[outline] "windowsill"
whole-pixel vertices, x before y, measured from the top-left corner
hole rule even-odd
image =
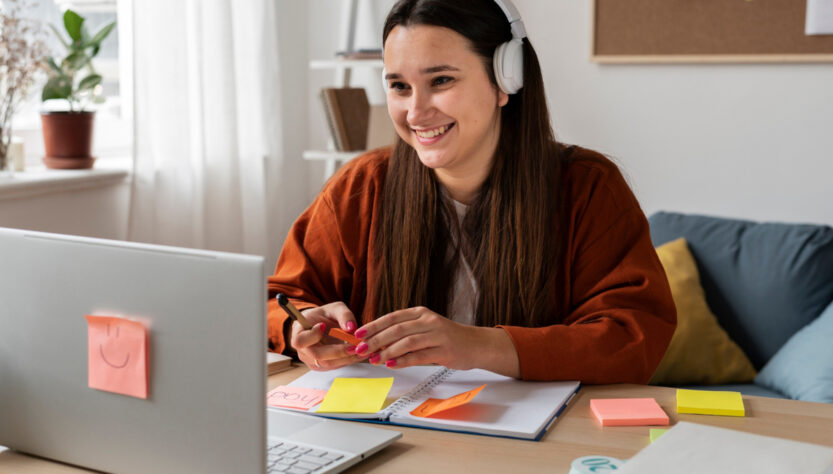
[[[132,174],[132,158],[107,158],[95,160],[94,168],[86,170],[57,170],[47,169],[42,166],[28,168],[22,172],[16,172],[13,177],[0,176],[0,200],[27,198],[56,193],[121,184],[127,182]]]

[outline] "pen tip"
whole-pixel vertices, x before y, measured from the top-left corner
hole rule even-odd
[[[276,294],[276,298],[281,305],[286,305],[288,302],[288,300],[285,294],[281,293]]]

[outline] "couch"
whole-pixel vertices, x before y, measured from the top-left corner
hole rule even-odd
[[[745,394],[826,402],[833,402],[833,228],[823,225],[773,223],[666,212],[657,212],[649,217],[652,240],[657,248],[683,237],[696,265],[706,304],[730,340],[744,353],[756,371],[741,377],[753,380],[727,380],[717,385],[692,384],[698,388],[739,391]],[[684,383],[676,386],[692,386]]]

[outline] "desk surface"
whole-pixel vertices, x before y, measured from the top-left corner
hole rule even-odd
[[[687,421],[824,445],[833,447],[833,404],[805,402],[750,396],[743,396],[746,412],[746,417],[732,417],[677,414],[674,388],[622,384],[617,385],[583,386],[579,393],[540,442],[534,442],[393,426],[374,425],[403,432],[403,437],[399,441],[354,467],[348,472],[390,472],[405,473],[444,472],[505,472],[517,464],[529,472],[567,472],[573,459],[582,456],[595,454],[627,459],[649,444],[649,427],[601,427],[589,411],[590,398],[617,398],[654,397],[669,416],[672,425],[678,421]],[[0,472],[67,473],[84,471],[12,452],[0,452]],[[268,389],[288,383],[305,372],[306,367],[297,367],[269,377]]]

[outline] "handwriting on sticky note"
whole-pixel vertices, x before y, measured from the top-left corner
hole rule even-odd
[[[745,416],[745,410],[741,393],[732,391],[720,391],[700,390],[678,389],[676,393],[677,405],[677,412],[683,414],[701,414],[731,416]]]
[[[487,384],[483,384],[477,388],[467,391],[446,399],[439,399],[429,398],[415,409],[410,412],[411,415],[419,417],[428,417],[449,409],[457,407],[465,404],[472,400]]]
[[[274,406],[307,410],[321,402],[326,395],[327,391],[299,387],[279,386],[267,393],[267,405]]]
[[[146,327],[140,322],[117,317],[85,315],[88,328],[88,386],[94,389],[112,392],[144,399],[148,398],[148,337]]]
[[[375,413],[380,411],[393,384],[393,377],[385,378],[335,378],[322,403],[316,412],[345,413]]]

